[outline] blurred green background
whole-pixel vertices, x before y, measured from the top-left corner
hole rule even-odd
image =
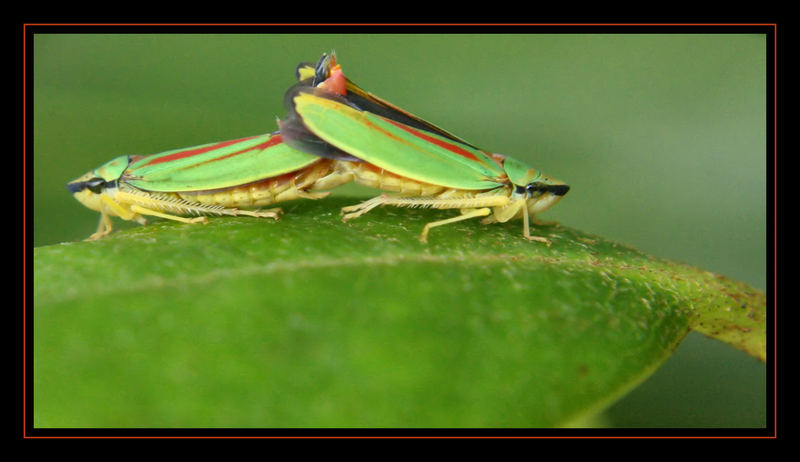
[[[323,51],[335,50],[346,75],[364,88],[484,148],[514,156],[573,186],[567,198],[542,217],[628,244],[654,255],[688,263],[766,289],[766,39],[765,35],[445,34],[327,34],[323,35],[247,34],[114,34],[60,35],[35,34],[33,44],[33,211],[35,247],[79,240],[94,232],[99,214],[80,206],[65,189],[64,184],[117,155],[149,153],[274,131],[277,117],[284,117],[283,92],[294,83],[294,68],[300,61],[315,61]],[[715,427],[763,427],[766,423],[766,367],[743,353],[693,333],[648,381],[607,410],[607,421],[616,426]],[[368,197],[375,192],[352,184],[335,193]]]

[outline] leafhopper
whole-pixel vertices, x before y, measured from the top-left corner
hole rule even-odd
[[[284,143],[280,133],[267,134],[173,150],[147,156],[131,155],[120,156],[68,183],[67,188],[85,206],[101,213],[98,230],[87,239],[93,240],[109,234],[112,230],[111,216],[146,224],[145,216],[153,216],[185,223],[206,223],[208,215],[246,216],[277,219],[282,211],[278,208],[263,210],[242,210],[300,198],[318,199],[330,193],[321,191],[333,188],[350,179],[333,171],[334,161],[297,150]],[[199,215],[190,218],[181,215]]]
[[[425,243],[432,228],[483,216],[483,223],[505,222],[517,218],[523,219],[523,236],[527,239],[551,244],[548,239],[530,234],[530,225],[536,215],[555,205],[570,190],[569,186],[511,157],[485,151],[363,90],[346,78],[333,57],[323,56],[315,68],[313,81],[323,81],[316,85],[296,85],[287,92],[284,99],[290,115],[278,123],[286,144],[303,151],[336,160],[334,170],[342,176],[361,184],[397,194],[382,194],[359,204],[341,209],[344,221],[356,218],[379,206],[420,207],[461,210],[459,216],[427,223],[419,238]],[[311,73],[308,66],[297,72]]]

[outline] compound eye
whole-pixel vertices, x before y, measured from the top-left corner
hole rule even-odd
[[[102,190],[106,183],[103,179],[99,178],[95,178],[90,180],[85,183],[86,188],[87,188],[94,193],[99,194],[103,191]]]
[[[526,189],[530,197],[537,197],[542,194],[546,192],[548,188],[547,185],[538,182],[527,184]]]

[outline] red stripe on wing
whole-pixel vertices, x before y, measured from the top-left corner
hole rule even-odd
[[[477,158],[474,154],[456,145],[428,135],[423,132],[389,119],[384,118],[384,120],[391,123],[396,126],[417,137],[448,150],[449,151],[475,161],[483,163],[482,159]]]
[[[252,147],[231,153],[219,157],[213,158],[203,162],[199,163],[195,166],[203,165],[205,164],[222,160],[238,155],[255,150],[263,150],[278,144],[282,142],[282,138],[281,135],[274,135],[268,140],[263,143],[257,145]]]
[[[222,142],[200,148],[176,152],[169,155],[158,157],[151,160],[143,165],[141,166],[147,166],[176,160],[201,154],[228,146],[250,139],[257,137],[255,136],[251,136],[245,138],[227,141]],[[267,143],[271,142],[276,137],[272,137]]]

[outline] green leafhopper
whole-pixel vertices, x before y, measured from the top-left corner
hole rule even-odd
[[[67,189],[86,207],[100,212],[101,216],[97,231],[87,239],[94,240],[112,232],[111,215],[145,224],[144,216],[154,216],[186,223],[207,222],[205,215],[221,215],[278,218],[281,209],[259,210],[241,210],[240,207],[259,207],[283,201],[301,198],[315,199],[323,197],[330,193],[319,191],[332,188],[349,179],[333,171],[333,161],[296,150],[284,143],[280,134],[273,133],[163,152],[147,156],[122,155],[67,184]],[[190,219],[178,215],[201,215]]]
[[[530,223],[535,215],[552,207],[569,191],[569,186],[513,158],[485,151],[363,90],[345,78],[334,58],[323,58],[317,66],[315,81],[323,74],[328,78],[318,86],[298,85],[291,88],[284,97],[291,114],[279,124],[286,144],[311,153],[336,159],[335,170],[361,184],[400,194],[392,195],[384,194],[359,204],[342,209],[344,221],[356,218],[381,205],[459,209],[461,216],[427,223],[419,239],[425,242],[431,228],[477,217],[485,217],[482,223],[505,222],[515,218],[523,218],[523,237],[550,244],[546,238],[530,235]]]

